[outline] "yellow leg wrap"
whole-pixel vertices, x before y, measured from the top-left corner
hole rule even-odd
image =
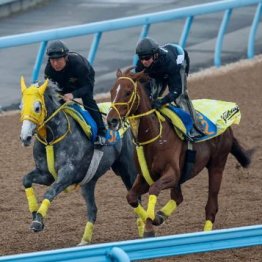
[[[206,220],[204,227],[204,231],[211,231],[213,227],[213,224],[210,220]]]
[[[36,212],[38,210],[38,206],[37,199],[35,195],[34,189],[31,187],[26,189],[25,190],[25,191],[28,203],[30,213],[31,212],[32,214],[32,212]]]
[[[44,199],[42,202],[42,203],[40,207],[37,212],[39,213],[44,217],[46,217],[47,211],[50,205],[50,201],[48,199]]]
[[[143,207],[142,208],[141,204],[139,204],[138,207],[134,208],[135,215],[136,213],[138,216],[139,217],[144,221],[146,221],[147,217],[147,213]]]
[[[148,203],[147,214],[150,219],[154,220],[155,218],[155,207],[157,199],[157,196],[153,195],[149,195],[149,199]]]
[[[161,209],[161,212],[163,212],[165,216],[169,217],[176,209],[177,206],[175,201],[173,200],[169,200],[165,206]]]
[[[84,244],[91,243],[93,233],[94,225],[94,224],[90,222],[87,222],[86,224],[84,233],[80,244]]]
[[[142,238],[144,234],[144,231],[145,225],[142,219],[141,218],[137,218],[137,221],[136,221],[138,229],[138,234],[140,238]]]

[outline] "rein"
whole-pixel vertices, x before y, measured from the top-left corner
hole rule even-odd
[[[137,82],[135,82],[132,78],[128,77],[120,77],[117,79],[126,79],[130,81],[133,84],[134,88],[130,98],[128,102],[116,102],[118,103],[112,102],[112,103],[111,107],[116,111],[120,119],[122,119],[122,118],[119,111],[116,106],[127,106],[128,111],[124,117],[125,118],[127,118],[131,123],[133,119],[134,120],[138,120],[141,118],[149,115],[155,113],[159,122],[159,134],[155,137],[146,141],[142,142],[137,142],[137,138],[134,134],[135,134],[135,126],[130,123],[132,131],[132,132],[136,141],[133,142],[138,146],[141,146],[155,142],[155,141],[161,137],[163,128],[162,123],[163,120],[164,122],[164,119],[160,113],[155,109],[152,109],[146,112],[135,115],[133,115],[129,116],[130,113],[135,103],[136,99],[138,99],[137,107],[138,109],[139,103],[141,99],[137,91]]]
[[[37,138],[39,142],[43,143],[45,145],[52,145],[57,143],[63,140],[70,131],[71,133],[70,122],[67,115],[64,111],[62,111],[64,114],[66,118],[67,122],[67,127],[68,127],[66,132],[62,135],[53,141],[48,143],[46,140],[46,138],[43,139],[42,140],[38,134],[37,133],[36,138]],[[62,105],[47,118],[38,128],[38,133],[44,128],[45,128],[46,124],[53,118],[66,106],[71,102],[67,102]]]

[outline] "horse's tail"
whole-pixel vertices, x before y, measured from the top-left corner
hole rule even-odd
[[[231,154],[236,158],[243,168],[248,168],[251,163],[252,156],[255,151],[255,149],[246,150],[239,144],[238,140],[234,137],[233,138],[233,142],[231,150]]]

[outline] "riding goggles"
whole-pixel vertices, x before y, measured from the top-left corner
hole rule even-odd
[[[143,60],[147,61],[151,59],[152,57],[152,55],[142,55],[144,56],[139,56],[139,59],[142,61]]]

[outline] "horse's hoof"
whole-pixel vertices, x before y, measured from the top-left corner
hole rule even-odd
[[[155,237],[155,232],[153,231],[146,232],[145,230],[144,234],[144,238]]]
[[[161,225],[166,221],[167,217],[168,216],[164,215],[164,213],[160,211],[158,211],[155,216],[155,218],[152,222],[153,225],[155,226],[159,226]]]
[[[44,224],[38,221],[33,221],[30,227],[30,229],[34,232],[39,232],[43,230],[44,228]]]
[[[91,244],[90,243],[84,240],[80,240],[82,241],[76,246],[83,246]]]

